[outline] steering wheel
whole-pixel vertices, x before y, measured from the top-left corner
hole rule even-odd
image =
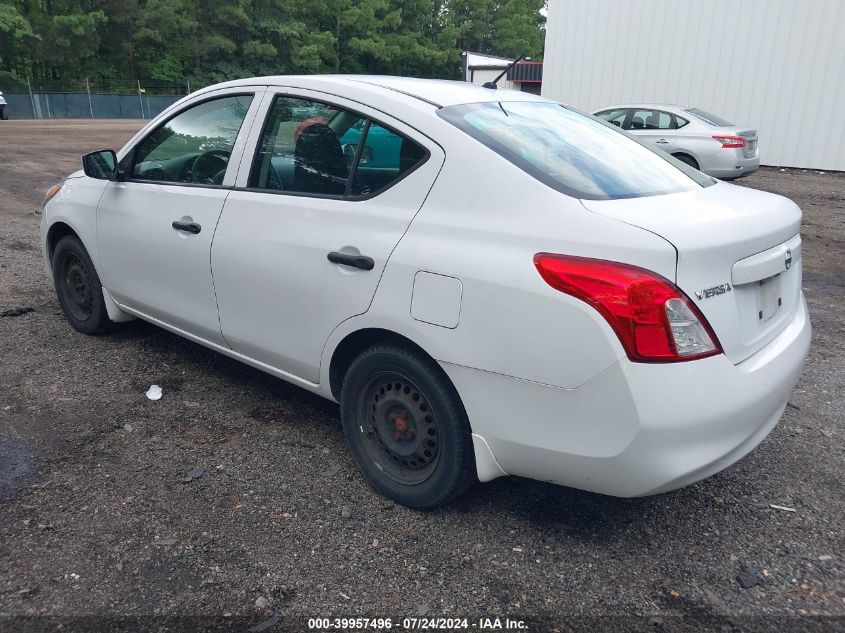
[[[217,185],[221,184],[228,162],[230,156],[230,152],[226,150],[216,149],[211,149],[201,153],[195,158],[191,168],[191,178],[194,183],[205,184],[213,184]]]

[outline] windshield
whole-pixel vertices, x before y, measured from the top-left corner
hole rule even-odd
[[[733,127],[734,124],[724,119],[706,111],[696,108],[689,108],[684,111],[694,115],[705,122],[717,127]]]
[[[611,199],[641,197],[689,190],[713,184],[713,180],[662,152],[648,148],[628,134],[595,118],[554,103],[544,102],[490,102],[440,108],[438,115],[479,141],[543,183],[565,194],[584,199]]]

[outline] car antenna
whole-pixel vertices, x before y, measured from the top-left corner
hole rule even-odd
[[[492,81],[485,82],[482,87],[490,89],[497,89],[497,83],[516,65],[523,59],[530,60],[530,58],[523,54],[521,54],[504,70]]]

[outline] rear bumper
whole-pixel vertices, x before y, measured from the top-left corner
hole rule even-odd
[[[722,150],[711,156],[707,157],[706,163],[701,166],[701,170],[714,177],[722,179],[731,178],[737,178],[749,175],[758,169],[760,164],[759,155],[749,158],[744,157],[740,148],[736,150]]]
[[[443,365],[463,398],[475,434],[483,437],[499,467],[508,473],[621,497],[645,496],[679,488],[719,472],[748,453],[764,439],[780,419],[810,346],[810,324],[804,298],[789,325],[766,347],[736,366],[723,355],[682,364],[643,364],[622,360],[577,389],[563,389],[452,365]]]

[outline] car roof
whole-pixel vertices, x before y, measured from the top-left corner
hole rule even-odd
[[[332,86],[363,87],[374,93],[383,93],[389,91],[402,94],[437,107],[471,103],[506,101],[535,101],[548,102],[549,100],[529,93],[501,88],[494,90],[463,81],[444,80],[374,75],[281,75],[240,79],[210,86],[203,90],[208,90],[260,84],[280,87],[325,88]]]
[[[688,105],[661,103],[634,103],[632,104],[621,104],[604,107],[594,110],[594,112],[601,112],[616,109],[628,109],[635,108],[639,109],[678,110],[683,111],[692,107]]]

